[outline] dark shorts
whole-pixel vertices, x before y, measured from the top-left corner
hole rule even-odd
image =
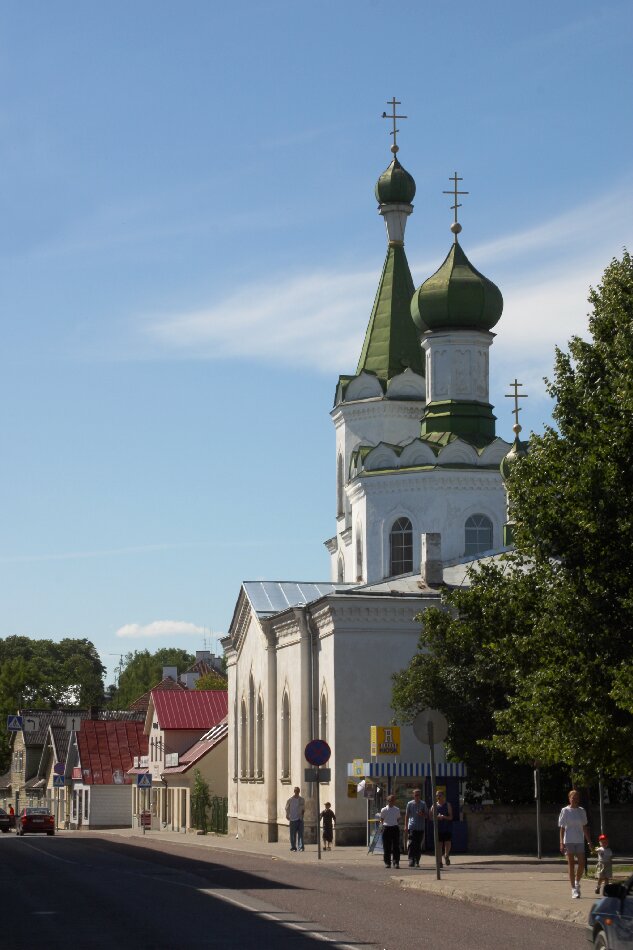
[[[438,838],[440,842],[452,841],[452,830],[444,830],[438,832]]]

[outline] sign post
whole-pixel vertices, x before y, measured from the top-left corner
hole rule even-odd
[[[137,789],[139,796],[143,790],[143,804],[147,806],[147,796],[148,792],[152,787],[152,777],[150,773],[139,773],[136,778]],[[140,820],[144,836],[148,825],[151,830],[151,810],[144,808],[140,808]]]
[[[305,759],[314,767],[316,784],[316,828],[318,860],[321,860],[320,814],[320,767],[324,765],[328,762],[331,755],[331,750],[328,744],[325,740],[315,739],[307,743],[304,751]]]
[[[439,846],[437,810],[434,806],[436,801],[436,771],[434,746],[436,742],[443,742],[446,738],[448,731],[448,723],[444,715],[438,710],[428,708],[418,713],[413,723],[413,730],[416,738],[424,744],[428,744],[430,748],[432,797],[433,807],[433,823],[434,845],[436,868],[436,877],[439,882],[441,878],[441,862]]]

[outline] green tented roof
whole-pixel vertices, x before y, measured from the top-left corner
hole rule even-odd
[[[371,372],[384,382],[401,373],[408,367],[420,375],[424,375],[424,361],[418,332],[411,317],[410,303],[414,290],[414,286],[404,248],[400,245],[389,245],[356,373]]]

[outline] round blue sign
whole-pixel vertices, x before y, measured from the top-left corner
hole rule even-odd
[[[307,762],[314,766],[323,766],[330,758],[331,754],[331,750],[327,742],[321,739],[314,739],[306,745],[304,754]]]

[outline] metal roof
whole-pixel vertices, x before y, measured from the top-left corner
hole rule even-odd
[[[228,715],[228,692],[224,690],[197,690],[177,691],[153,690],[152,696],[156,717],[161,729],[192,729],[209,730]]]
[[[125,774],[132,766],[134,756],[147,754],[148,740],[143,731],[144,726],[143,722],[85,720],[76,736],[83,783],[88,784],[124,784]],[[115,783],[115,773],[119,773],[120,777]]]
[[[254,611],[260,616],[269,616],[293,607],[306,605],[338,590],[344,590],[357,585],[350,584],[337,584],[329,582],[298,582],[244,581],[243,587]]]
[[[179,765],[165,768],[162,773],[164,775],[182,773],[186,771],[228,736],[228,717],[227,717],[202,736],[198,741],[181,755],[179,757]]]

